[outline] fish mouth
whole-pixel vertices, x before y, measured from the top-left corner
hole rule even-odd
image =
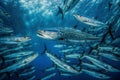
[[[40,36],[44,36],[42,33],[38,32],[37,35]]]
[[[43,35],[41,31],[37,31],[37,36],[40,37],[44,38],[45,37],[44,34]]]

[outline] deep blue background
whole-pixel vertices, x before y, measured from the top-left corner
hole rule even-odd
[[[61,55],[62,54],[58,53],[59,49],[54,48],[53,45],[57,43],[57,41],[51,41],[42,39],[36,36],[36,32],[38,29],[45,28],[64,27],[72,27],[77,24],[79,29],[90,27],[77,21],[73,16],[74,13],[80,14],[87,17],[92,18],[97,17],[98,20],[103,22],[106,23],[112,16],[116,14],[120,14],[120,13],[115,13],[113,9],[117,6],[116,4],[113,6],[111,11],[108,10],[108,2],[112,1],[110,0],[80,0],[80,2],[70,11],[65,14],[65,18],[62,21],[60,16],[55,16],[58,10],[57,6],[61,6],[60,5],[62,2],[62,0],[28,0],[30,1],[24,0],[4,0],[0,0],[0,6],[2,6],[6,12],[7,10],[11,16],[11,18],[4,18],[5,27],[6,26],[11,27],[15,30],[14,34],[18,36],[30,36],[32,39],[31,44],[32,42],[33,46],[34,47],[30,48],[36,52],[39,52],[40,56],[34,61],[31,64],[35,66],[36,68],[36,72],[35,74],[38,79],[39,79],[45,76],[45,75],[49,75],[52,72],[48,73],[43,72],[41,71],[47,67],[53,66],[53,64],[51,60],[44,54],[44,44],[46,44],[48,49],[52,52],[57,55]],[[66,77],[60,76],[57,74],[56,76],[50,79],[51,80],[92,80],[99,80],[94,78],[93,78],[85,74],[81,74],[77,76],[70,77]],[[107,73],[109,74],[113,77],[112,78],[111,80],[120,80],[119,74],[120,73]],[[120,62],[114,62],[106,60],[106,61],[120,69]],[[115,34],[114,36],[120,37],[120,27]],[[120,0],[113,0],[114,4],[115,3]],[[53,72],[57,72],[58,71],[53,71]],[[119,79],[117,79],[118,77]]]

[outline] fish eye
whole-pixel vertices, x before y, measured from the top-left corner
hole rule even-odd
[[[41,30],[44,32],[45,32],[45,30]]]

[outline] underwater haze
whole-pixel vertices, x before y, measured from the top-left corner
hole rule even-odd
[[[0,0],[0,80],[120,80],[120,0]]]

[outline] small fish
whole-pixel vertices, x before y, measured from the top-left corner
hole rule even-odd
[[[8,72],[16,70],[28,64],[33,61],[37,56],[38,58],[38,53],[36,53],[28,57],[17,62],[13,64],[12,65],[0,70],[0,73]]]
[[[107,51],[105,52],[110,51],[112,52],[114,49],[114,47],[108,46],[99,46],[98,49],[101,53],[102,52]]]
[[[13,31],[13,29],[5,27],[0,27],[0,34],[2,37],[2,34],[6,34],[14,32]]]
[[[16,61],[18,61],[22,59],[22,57],[17,58],[7,59],[5,59],[3,61],[3,63],[10,63]]]
[[[117,39],[113,40],[111,44],[116,47],[120,47],[120,45],[117,44],[120,44],[120,38],[115,38]]]
[[[54,56],[50,53],[46,52],[46,55],[58,66],[68,72],[77,74],[81,73],[79,71],[70,66],[66,63],[62,61],[56,57]]]
[[[9,54],[10,55],[5,55],[4,58],[10,58],[23,57],[29,55],[30,55],[34,52],[32,51],[22,51],[24,52],[20,52]]]
[[[62,14],[60,15],[62,15],[62,19],[64,19],[64,14],[74,8],[80,0],[64,0],[62,8],[58,6],[58,10],[59,9],[56,15]]]
[[[46,80],[50,79],[50,78],[55,76],[56,74],[57,73],[53,73],[51,74],[46,76],[39,80]]]
[[[33,76],[27,79],[28,80],[35,80],[36,76]]]
[[[101,79],[109,79],[110,77],[104,74],[93,71],[88,70],[86,69],[82,69],[82,72],[87,74],[93,77]]]
[[[84,62],[83,61],[81,65],[84,67],[85,67],[96,70],[101,70],[101,69],[93,64],[88,63]]]
[[[61,44],[57,44],[53,46],[56,48],[61,48],[65,46],[66,45]]]
[[[5,38],[0,38],[0,42],[2,43],[9,44],[14,44],[23,43],[31,40],[31,38],[29,37],[3,37]]]
[[[68,52],[74,51],[74,49],[72,48],[70,49],[60,50],[59,52],[65,53]]]
[[[6,10],[1,7],[0,8],[0,17],[3,17],[8,18],[12,16],[6,12],[8,11],[4,11]]]
[[[47,72],[52,71],[56,69],[55,67],[51,67],[44,70]]]
[[[74,74],[64,73],[60,73],[61,76],[74,76]]]
[[[105,71],[116,72],[120,72],[120,70],[117,69],[103,62],[91,57],[86,55],[87,56],[83,56],[95,65],[102,69],[107,70]]]
[[[4,55],[11,51],[17,51],[23,49],[23,46],[20,46],[10,49],[5,50],[1,52],[0,51],[0,55],[3,55],[4,53]]]
[[[120,57],[115,56],[117,55],[111,54],[109,52],[107,53],[99,53],[100,56],[107,58],[114,61],[120,61]]]
[[[105,23],[92,19],[82,16],[81,16],[77,14],[72,15],[79,21],[83,23],[91,26],[100,27],[107,27],[107,25]]]
[[[65,55],[66,58],[72,58],[77,59],[82,57],[83,55],[84,54],[73,53],[71,54]]]
[[[35,71],[36,70],[32,70],[27,72],[21,73],[20,72],[19,77],[30,75],[34,73]]]
[[[5,46],[0,48],[0,51],[3,51],[6,50],[8,48]],[[0,45],[1,46],[1,45]]]

